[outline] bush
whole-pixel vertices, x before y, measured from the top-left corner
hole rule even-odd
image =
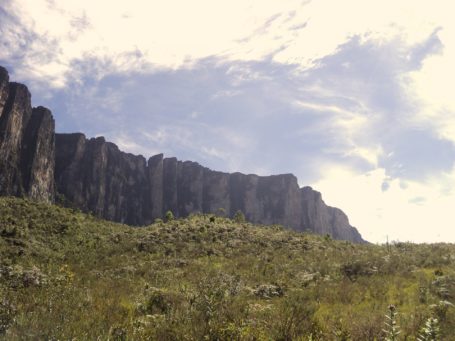
[[[280,297],[284,295],[284,290],[281,286],[273,284],[261,284],[263,285],[259,285],[254,291],[254,294],[259,297],[262,298],[269,299],[273,297]]]
[[[372,275],[375,271],[375,269],[370,266],[370,264],[357,260],[353,262],[349,262],[343,265],[342,265],[340,270],[342,274],[349,278],[349,280],[354,281],[360,276],[368,276]]]
[[[165,291],[159,289],[153,288],[150,293],[145,306],[147,314],[168,314],[171,310],[173,303],[175,300],[172,294]]]
[[[0,335],[2,335],[6,333],[10,326],[14,323],[16,310],[14,306],[10,301],[5,298],[4,298],[0,300]]]
[[[235,213],[233,218],[236,223],[244,223],[246,221],[245,216],[242,211],[239,210]]]
[[[165,218],[166,222],[168,222],[174,220],[174,216],[172,212],[173,211],[168,210],[165,214]]]

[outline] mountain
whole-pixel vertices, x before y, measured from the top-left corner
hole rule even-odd
[[[7,71],[0,66],[0,194],[29,197],[39,201],[52,202],[56,199],[68,202],[73,206],[106,219],[133,225],[148,225],[158,218],[162,218],[167,211],[172,211],[175,216],[184,217],[197,212],[232,216],[238,211],[242,211],[249,222],[265,224],[280,224],[298,231],[310,231],[321,234],[328,234],[336,239],[364,242],[357,230],[349,224],[347,216],[339,209],[327,206],[322,199],[321,194],[308,187],[300,188],[296,177],[291,174],[260,176],[252,174],[226,173],[211,170],[194,162],[180,161],[175,158],[164,158],[161,153],[146,160],[143,156],[121,152],[116,145],[107,141],[102,137],[87,139],[82,133],[66,134],[54,134],[54,119],[49,110],[43,107],[31,108],[31,95],[25,86],[17,83],[10,83]]]

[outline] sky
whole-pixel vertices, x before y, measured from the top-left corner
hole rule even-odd
[[[455,242],[455,130],[455,22],[452,15],[455,6],[451,0],[420,1],[396,0],[305,0],[229,0],[108,1],[104,0],[0,0],[0,65],[9,69],[10,79],[29,85],[34,106],[43,105],[53,110],[57,132],[83,132],[89,137],[104,136],[125,151],[148,157],[159,153],[196,162],[215,170],[263,175],[293,173],[298,177],[300,186],[309,185],[321,192],[326,204],[341,208],[366,240],[377,243],[388,240],[422,242]]]

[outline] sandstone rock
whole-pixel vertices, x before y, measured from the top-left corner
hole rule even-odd
[[[322,199],[321,193],[313,190],[312,188],[307,186],[301,189],[302,203],[302,214],[301,229],[315,232],[321,234],[328,234],[336,239],[350,240],[356,242],[364,242],[357,230],[349,224],[347,216],[340,210],[326,205]]]
[[[6,69],[0,66],[0,118],[2,115],[4,106],[5,106],[8,97],[9,89],[9,77],[8,73]]]
[[[144,157],[122,152],[113,144],[100,137],[88,139],[81,133],[67,134],[55,134],[52,114],[48,109],[41,107],[31,109],[31,94],[24,85],[9,82],[8,72],[0,66],[0,195],[26,196],[36,200],[48,202],[54,201],[55,192],[73,206],[106,219],[133,225],[151,224],[156,218],[162,218],[169,209],[176,216],[183,217],[195,212],[223,214],[232,218],[237,211],[242,211],[247,220],[255,223],[280,224],[292,229],[330,235],[334,238],[363,242],[357,230],[350,225],[347,216],[339,209],[327,206],[323,201],[320,194],[309,187],[299,188],[296,177],[291,174],[264,176],[236,173],[231,174],[211,170],[191,161],[180,162],[175,158],[163,158],[162,154],[151,157],[147,163]]]
[[[322,201],[321,194],[308,187],[299,188],[296,177],[290,174],[267,176],[247,175],[239,173],[230,174],[211,170],[196,163],[188,161],[182,162],[174,158],[163,158],[162,153],[150,158],[147,164],[142,156],[136,156],[122,152],[114,145],[101,138],[87,140],[82,134],[56,134],[56,180],[57,190],[78,207],[107,219],[134,225],[144,225],[164,216],[167,211],[171,211],[173,215],[183,217],[196,212],[223,214],[232,217],[240,209],[248,220],[255,223],[270,224],[281,224],[292,229],[330,235],[334,238],[363,242],[357,230],[350,226],[346,215],[340,210],[328,206]]]
[[[159,154],[152,157],[148,160],[148,182],[147,191],[145,200],[145,204],[149,207],[147,218],[143,223],[149,224],[157,218],[161,218],[163,215],[163,163],[163,154]]]
[[[22,173],[20,168],[21,164],[22,140],[26,126],[31,115],[31,97],[29,91],[25,86],[15,83],[10,83],[8,87],[9,94],[0,119],[0,193],[4,195],[24,195],[24,187]]]
[[[105,141],[103,137],[94,138],[87,140],[83,134],[56,134],[56,172],[55,176],[57,191],[64,196],[77,207],[106,219],[134,225],[142,225],[149,215],[144,210],[144,202],[147,202],[147,193],[148,175],[145,158],[122,152],[113,144]]]
[[[53,202],[54,198],[54,121],[51,113],[47,108],[39,107],[32,110],[31,103],[31,96],[26,86],[16,83],[8,83],[8,75],[4,69],[0,69],[0,107],[2,111],[0,117],[0,195],[26,196],[47,202]]]
[[[191,213],[199,212],[203,212],[203,200],[204,168],[197,163],[188,161],[179,163],[178,172],[178,212],[179,216],[187,216]]]
[[[177,185],[178,181],[177,176],[178,172],[177,167],[177,158],[167,158],[163,160],[163,213],[170,211],[175,215],[173,216],[178,216],[178,196]]]
[[[203,174],[203,200],[202,205],[204,213],[220,213],[225,214],[230,212],[229,182],[229,174],[227,173],[212,171],[206,168]]]
[[[55,125],[54,120],[50,111],[43,107],[33,108],[31,118],[23,137],[21,170],[23,171],[24,185],[27,196],[33,199],[49,202],[53,202],[54,198],[54,176],[55,160],[54,156],[55,144],[55,133],[54,135]]]

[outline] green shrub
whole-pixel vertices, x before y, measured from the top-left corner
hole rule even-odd
[[[239,210],[234,214],[233,219],[236,223],[244,223],[246,221],[245,216],[242,211]]]
[[[174,216],[172,212],[173,211],[168,210],[165,214],[166,223],[167,222],[169,222],[174,220]]]

